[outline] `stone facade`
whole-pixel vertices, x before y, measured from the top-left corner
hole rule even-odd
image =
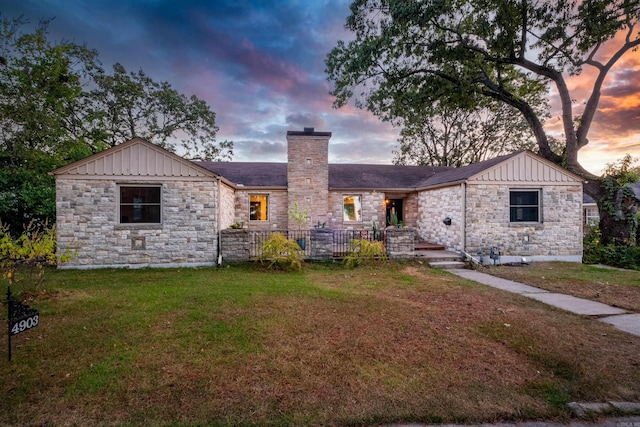
[[[295,132],[291,131],[287,133],[287,149],[288,156],[287,169],[288,191],[288,207],[285,213],[293,208],[295,202],[301,211],[309,208],[311,223],[328,222],[329,183],[328,178],[328,144],[331,136],[331,132],[315,132],[313,128],[305,128],[304,132]],[[289,224],[289,228],[295,228],[297,224]]]
[[[415,230],[408,228],[387,228],[385,232],[386,236],[386,247],[388,259],[404,259],[413,257],[415,248],[414,238]]]
[[[482,248],[497,246],[506,260],[512,259],[519,260],[521,256],[535,260],[560,259],[577,261],[582,255],[582,185],[546,185],[541,188],[541,221],[537,223],[511,223],[509,215],[509,190],[516,186],[480,184],[467,186],[467,198],[466,221],[467,225],[466,246],[468,253],[474,254]]]
[[[439,173],[404,169],[401,175],[395,168],[386,174],[370,165],[365,168],[342,168],[334,188],[329,188],[328,144],[332,133],[307,128],[300,132],[287,132],[288,164],[266,164],[253,176],[249,165],[240,165],[243,169],[227,169],[225,174],[189,161],[138,138],[56,170],[58,243],[60,250],[72,249],[78,254],[63,268],[171,266],[213,265],[219,260],[218,238],[229,244],[221,247],[225,261],[247,259],[255,256],[257,241],[250,241],[262,232],[296,230],[298,226],[290,221],[288,212],[296,201],[302,210],[309,208],[310,218],[309,228],[318,223],[326,223],[326,228],[314,229],[305,254],[313,258],[328,258],[345,251],[329,237],[361,233],[386,227],[386,201],[402,201],[402,222],[411,229],[390,229],[385,237],[390,257],[404,256],[413,252],[414,230],[426,241],[443,245],[448,249],[471,254],[497,245],[505,262],[526,257],[535,260],[556,259],[580,262],[582,255],[582,184],[579,178],[531,153],[517,153],[492,162]],[[123,223],[118,207],[120,185],[161,187],[161,223]],[[535,222],[510,222],[510,193],[512,189],[534,189],[540,193],[540,220]],[[250,199],[251,195],[265,195],[268,199],[266,220],[250,220]],[[356,210],[361,217],[358,221],[344,220],[345,209],[353,217]],[[242,222],[246,229],[225,231],[235,222]],[[345,207],[344,196],[358,196],[360,204],[353,200]],[[253,207],[264,215],[264,203]],[[123,209],[132,209],[135,202],[123,205]]]
[[[244,227],[254,230],[286,230],[288,226],[288,198],[286,190],[237,190],[235,193],[235,217],[237,221],[243,222]],[[250,220],[250,195],[257,195],[255,194],[268,195],[268,219],[265,221]]]
[[[546,185],[538,188],[541,192],[541,221],[534,223],[525,223],[510,222],[509,194],[512,189],[522,188],[515,183],[510,185],[502,184],[470,184],[466,186],[459,185],[421,192],[419,196],[419,235],[426,240],[443,245],[449,250],[463,251],[475,256],[480,250],[487,256],[491,247],[498,247],[504,262],[519,261],[524,257],[534,260],[556,260],[579,261],[582,255],[582,230],[581,223],[582,185]],[[451,225],[447,225],[443,222],[444,218],[451,218]],[[467,195],[463,201],[463,191]]]
[[[424,240],[442,245],[449,250],[462,251],[462,235],[463,231],[462,210],[462,202],[461,185],[420,192],[418,196],[417,210],[418,214],[418,231],[420,235]],[[444,222],[445,218],[451,218],[451,224],[447,226]]]
[[[64,179],[56,182],[58,245],[61,251],[70,247],[76,254],[71,261],[60,266],[64,268],[132,267],[161,266],[165,267],[186,265],[190,266],[214,265],[217,255],[217,181],[168,180],[161,182],[138,181],[126,183],[143,185],[158,184],[162,186],[162,222],[158,224],[120,224],[117,202],[118,184],[113,180],[79,179]]]
[[[226,229],[232,224],[238,221],[235,208],[235,192],[233,188],[225,184],[221,184],[220,197],[220,210],[221,216],[220,221],[221,229]]]
[[[329,195],[329,202],[330,210],[329,219],[327,226],[334,229],[362,229],[371,230],[374,221],[378,230],[385,227],[385,207],[384,202],[385,198],[385,194],[381,192],[371,191],[356,191],[352,192],[338,191],[332,191]],[[362,210],[362,221],[344,221],[343,206],[343,196],[353,196],[361,196]]]

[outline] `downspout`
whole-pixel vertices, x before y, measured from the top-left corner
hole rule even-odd
[[[217,265],[219,268],[222,264],[222,249],[221,245],[222,241],[221,230],[221,216],[222,194],[221,178],[219,175],[217,178],[218,187],[217,208]]]
[[[461,191],[462,195],[461,200],[461,244],[462,252],[466,254],[466,182],[461,182]]]

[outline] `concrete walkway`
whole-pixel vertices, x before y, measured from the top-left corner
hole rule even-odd
[[[594,301],[563,294],[549,292],[545,290],[520,283],[500,278],[473,270],[459,269],[451,269],[450,272],[466,279],[472,280],[489,286],[528,297],[558,308],[580,315],[596,316],[601,321],[612,325],[618,329],[640,337],[640,314],[630,313],[625,310]]]

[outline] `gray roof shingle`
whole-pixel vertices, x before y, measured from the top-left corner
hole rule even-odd
[[[406,190],[418,188],[426,188],[451,183],[461,182],[523,152],[521,151],[461,167],[417,166],[387,165],[357,164],[329,164],[329,187],[333,189],[401,189]],[[205,161],[197,163],[207,169],[218,174],[236,184],[253,187],[287,187],[287,163],[233,162],[217,162]]]
[[[446,167],[356,164],[329,164],[329,187],[337,189],[414,189],[418,183],[427,179],[437,173],[451,169]],[[196,163],[236,184],[251,187],[287,187],[287,163],[235,162],[222,162],[200,161]]]

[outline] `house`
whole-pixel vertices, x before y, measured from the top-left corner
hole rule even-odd
[[[583,222],[585,226],[598,226],[600,219],[598,207],[596,201],[592,197],[585,193],[584,192],[583,199]],[[632,189],[634,193],[636,198],[640,200],[640,183],[631,183],[626,185]]]
[[[61,168],[55,171],[58,241],[59,248],[73,247],[77,255],[64,268],[74,268],[215,265],[225,253],[224,229],[241,222],[245,233],[292,229],[287,212],[296,204],[309,210],[312,224],[326,226],[326,230],[367,230],[386,227],[393,216],[420,239],[475,256],[497,246],[502,256],[502,262],[529,260],[559,260],[580,262],[582,258],[582,181],[579,177],[528,151],[523,151],[459,168],[420,166],[328,164],[328,144],[332,133],[306,128],[302,131],[287,131],[288,163],[214,162],[192,162],[141,139],[137,138]]]

